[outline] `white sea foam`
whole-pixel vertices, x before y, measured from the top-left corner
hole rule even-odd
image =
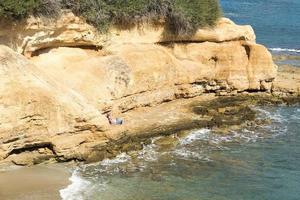
[[[282,135],[286,135],[288,132],[288,127],[287,122],[292,119],[296,119],[294,115],[289,116],[285,116],[282,109],[284,109],[283,107],[279,107],[274,111],[270,111],[263,109],[259,108],[255,108],[261,113],[260,118],[266,119],[270,119],[272,122],[273,123],[268,125],[262,126],[262,127],[267,130],[267,132],[271,133],[271,137],[277,137]]]
[[[232,139],[230,140],[235,140],[237,141],[246,143],[251,142],[255,142],[259,139],[261,139],[264,137],[258,132],[252,131],[247,129],[243,129],[243,130],[233,132],[232,135]]]
[[[300,49],[295,49],[281,48],[270,48],[268,49],[272,51],[283,52],[293,52],[300,53]]]
[[[85,197],[89,191],[90,185],[91,187],[91,182],[88,181],[80,177],[78,170],[74,170],[74,171],[69,179],[71,182],[71,184],[65,188],[59,191],[60,195],[63,200],[84,200],[85,198]]]
[[[192,132],[184,138],[179,139],[180,141],[179,145],[173,150],[170,153],[183,159],[195,159],[206,162],[212,161],[209,152],[217,148],[223,149],[230,148],[222,144],[229,142],[237,142],[241,143],[254,142],[265,137],[264,133],[271,133],[270,137],[275,137],[279,135],[286,134],[287,130],[287,126],[284,125],[285,120],[289,120],[291,118],[285,119],[284,114],[280,108],[273,110],[261,108],[256,108],[260,113],[259,117],[262,119],[271,119],[274,123],[264,126],[262,126],[258,129],[252,130],[245,129],[232,132],[227,135],[214,134],[212,130],[208,129],[202,129]],[[92,182],[81,177],[78,171],[76,169],[70,179],[71,183],[67,188],[60,190],[60,194],[63,200],[82,200],[87,199],[88,196],[96,190],[105,189],[105,185],[101,186],[95,186],[93,179]],[[162,152],[158,151],[158,146],[153,142],[159,138],[154,138],[151,144],[144,146],[143,150],[140,151],[137,158],[149,162],[157,161],[162,154]],[[113,159],[106,159],[97,164],[104,167],[95,168],[99,169],[98,174],[104,171],[110,170],[110,166],[114,168],[117,164],[129,162],[132,158],[124,152]],[[142,171],[146,166],[142,161],[138,166]],[[300,108],[296,108],[295,116],[299,117]],[[193,142],[200,141],[200,143],[195,143]],[[201,141],[204,141],[203,147]]]
[[[269,119],[273,121],[273,122],[277,122],[279,123],[287,120],[282,116],[280,112],[280,108],[279,108],[275,111],[268,111],[268,110],[256,107],[255,110],[259,112],[261,114],[258,117],[258,119]]]
[[[190,144],[195,141],[209,141],[210,144],[214,144],[216,145],[222,143],[232,142],[233,140],[240,139],[250,140],[253,138],[248,138],[248,136],[251,133],[245,134],[249,130],[244,130],[239,133],[237,132],[231,132],[230,134],[226,135],[215,134],[209,129],[201,129],[196,131],[195,131],[190,134],[186,137],[182,139],[180,139],[180,143],[182,146]],[[251,134],[253,135],[252,131]]]
[[[120,154],[114,158],[112,159],[104,159],[104,160],[99,163],[104,166],[108,166],[114,164],[123,163],[128,161],[131,160],[131,157],[125,153],[122,153]]]
[[[229,12],[224,14],[226,15],[224,16],[231,17],[236,17],[240,16],[236,13]]]
[[[146,161],[155,161],[157,160],[159,156],[159,152],[156,149],[157,146],[152,142],[151,144],[144,146],[144,147],[138,154],[138,159],[142,159]]]
[[[190,134],[186,137],[182,139],[180,139],[180,144],[183,145],[189,144],[197,140],[207,140],[209,136],[208,134],[211,132],[209,129],[201,129],[196,131],[195,131]]]
[[[275,138],[279,136],[286,135],[288,132],[288,126],[282,126],[275,128],[271,130],[272,134],[273,132],[272,137]]]
[[[190,144],[191,144],[196,141],[206,141],[210,140],[211,136],[211,130],[207,129],[199,129],[201,130],[194,131],[184,138],[181,138],[180,141],[179,146],[171,152],[174,154],[185,159],[195,159],[203,161],[211,161],[209,157],[208,156],[207,152],[205,152],[205,149],[200,149],[196,150],[192,148],[191,150],[188,146]]]
[[[296,120],[300,119],[300,109],[298,109],[300,108],[296,109],[296,111],[294,115],[293,114],[292,119]]]
[[[178,156],[185,158],[195,158],[199,160],[206,161],[211,161],[211,160],[206,153],[202,152],[198,152],[187,150],[189,149],[182,147],[184,148],[179,148],[174,150],[173,153]]]

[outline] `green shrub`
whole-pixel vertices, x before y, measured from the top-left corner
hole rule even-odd
[[[61,5],[62,7],[61,0],[39,0],[39,6],[34,9],[32,14],[36,16],[57,17],[60,13],[61,11]]]
[[[158,4],[154,4],[152,0],[77,0],[79,1],[73,0],[72,6],[68,5],[66,6],[71,9],[78,15],[85,17],[88,22],[96,26],[99,30],[104,32],[112,25],[118,26],[120,28],[129,28],[141,22],[146,20],[150,20],[154,18],[152,14],[153,9],[157,9]],[[156,0],[156,2],[160,2],[163,0]],[[159,12],[161,10],[154,10]],[[156,7],[153,6],[156,5]]]
[[[112,25],[127,29],[146,21],[152,23],[154,23],[161,19],[166,20],[166,30],[176,35],[188,35],[192,34],[200,27],[213,25],[214,23],[221,14],[218,0],[1,0],[0,5],[0,17],[19,19],[24,18],[31,14],[41,16],[54,16],[59,14],[60,10],[65,8],[70,9],[76,14],[85,18],[87,22],[97,27],[100,31],[105,32]]]
[[[51,16],[51,17],[55,16],[60,13],[61,7],[60,0],[1,0],[0,3],[0,17],[8,18],[18,20],[25,18],[30,15],[32,14],[38,16]]]
[[[214,25],[215,21],[221,16],[221,12],[218,0],[173,0],[172,10],[167,19],[168,24],[170,31],[176,34],[192,34],[200,27],[210,26]]]
[[[213,25],[214,23],[221,14],[218,0],[76,0],[72,0],[72,6],[67,6],[70,8],[76,13],[85,17],[89,23],[94,24],[100,31],[105,31],[112,25],[118,26],[121,28],[129,28],[144,21],[154,22],[162,18],[166,20],[167,24],[167,29],[168,31],[177,35],[182,34],[188,35],[193,33],[200,27]]]
[[[21,19],[28,16],[30,14],[40,5],[40,0],[1,0],[0,3],[0,17],[17,19]]]

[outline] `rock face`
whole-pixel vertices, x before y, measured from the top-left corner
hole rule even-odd
[[[284,96],[291,95],[296,96],[296,95],[300,96],[300,71],[299,67],[287,66],[279,66],[278,73],[278,75],[275,80],[273,84],[272,90],[273,94],[280,96]]]
[[[235,42],[223,43],[215,43],[207,42],[203,43],[181,44],[176,44],[172,47],[166,47],[154,44],[134,44],[122,45],[115,47],[112,55],[100,56],[87,50],[62,47],[57,49],[50,50],[47,54],[42,54],[31,59],[43,72],[64,83],[64,85],[71,88],[87,98],[92,104],[101,110],[105,110],[105,107],[110,108],[114,105],[118,110],[125,111],[141,106],[152,105],[158,104],[162,102],[172,100],[178,97],[191,97],[210,92],[222,93],[240,92],[249,90],[258,91],[263,90],[267,91],[271,89],[271,85],[276,73],[276,69],[272,61],[271,56],[264,47],[250,42],[239,41]],[[266,83],[266,86],[262,87],[262,83]],[[249,56],[246,49],[249,49]]]
[[[0,109],[1,113],[0,118],[0,139],[1,143],[0,150],[0,159],[4,159],[13,155],[28,151],[36,152],[36,155],[45,154],[50,157],[56,156],[59,150],[54,147],[55,138],[64,135],[72,134],[77,138],[82,134],[87,135],[91,133],[102,132],[105,130],[105,118],[96,108],[92,106],[80,95],[48,76],[44,74],[35,66],[23,56],[17,54],[7,47],[0,45],[0,75],[1,79],[0,86],[1,93],[0,104]],[[78,139],[73,139],[73,145],[77,145]]]
[[[35,51],[51,47],[68,46],[91,46],[100,45],[103,41],[98,34],[96,36],[96,30],[91,26],[87,24],[82,20],[78,17],[77,17],[72,13],[67,12],[58,19],[45,19],[30,17],[29,19],[20,22],[16,24],[5,20],[0,21],[1,28],[0,33],[0,43],[6,45],[10,47],[16,51],[28,57]]]
[[[261,91],[270,92],[277,69],[272,60],[272,56],[264,46],[255,43],[255,34],[250,26],[238,26],[228,19],[222,18],[213,29],[201,29],[191,38],[180,38],[165,34],[161,26],[155,27],[147,25],[129,30],[121,30],[111,29],[107,35],[100,34],[92,27],[71,13],[67,13],[59,19],[48,23],[40,19],[31,18],[26,22],[13,25],[6,24],[0,31],[0,42],[14,49],[17,53],[7,47],[0,45],[0,103],[0,160],[8,160],[20,165],[33,164],[52,159],[64,161],[71,160],[88,160],[96,151],[97,157],[103,157],[110,151],[106,148],[118,141],[127,141],[122,139],[125,133],[129,134],[130,127],[124,131],[123,127],[110,127],[104,113],[111,110],[117,113],[124,112],[141,107],[153,106],[180,98],[189,98],[208,93],[219,95],[232,95],[246,91]],[[142,132],[142,128],[134,132]],[[25,55],[28,59],[23,56],[18,53]]]
[[[175,37],[165,32],[163,26],[163,22],[155,26],[145,24],[129,30],[121,30],[112,28],[107,35],[99,34],[95,28],[89,25],[72,13],[66,11],[61,17],[56,20],[48,20],[32,17],[17,24],[12,23],[5,20],[0,21],[1,28],[0,31],[0,43],[4,44],[12,48],[16,51],[30,57],[34,52],[48,48],[67,46],[84,47],[94,47],[96,48],[130,43],[135,44],[141,43],[146,44],[161,43],[178,41],[179,42],[187,41],[202,42],[208,41],[213,42],[219,42],[243,40],[252,41],[254,42],[256,37],[251,26],[239,26],[235,24],[230,20],[226,18],[221,18],[213,29],[207,28],[198,30],[193,37],[189,38]]]

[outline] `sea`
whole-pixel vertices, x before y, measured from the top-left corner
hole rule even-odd
[[[151,144],[144,146],[143,150],[130,154],[122,153],[113,159],[109,159],[93,164],[83,164],[73,169],[69,185],[59,191],[63,200],[300,200],[300,105],[294,106],[267,106],[257,107],[258,118],[271,120],[266,125],[233,131],[227,135],[216,134],[212,130],[206,129],[193,130],[184,137],[177,138],[171,145],[162,145],[158,142],[163,138],[153,138]],[[257,36],[257,42],[266,46],[273,55],[287,55],[300,56],[300,0],[221,0],[224,16],[229,17],[238,24],[251,24],[255,31]],[[299,60],[287,61],[297,67],[300,66]]]
[[[228,17],[238,24],[244,25],[245,24],[250,24],[254,28],[257,38],[257,42],[266,46],[273,52],[296,53],[300,53],[300,0],[221,0],[221,3],[225,16]]]

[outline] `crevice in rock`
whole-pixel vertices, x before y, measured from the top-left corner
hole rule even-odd
[[[202,40],[204,41],[196,40],[175,40],[177,39],[173,40],[165,41],[156,42],[155,44],[164,46],[169,47],[173,47],[173,45],[178,43],[179,44],[183,44],[200,43],[210,42],[213,43],[224,43],[240,41],[247,41],[247,39],[243,36],[239,38],[235,38],[230,40],[217,41],[211,40]],[[246,44],[245,46],[247,46]]]
[[[148,90],[146,90],[133,93],[124,95],[121,97],[111,99],[112,101],[119,100],[129,97],[141,94],[145,94],[144,93],[155,91],[150,89]]]
[[[212,57],[208,60],[212,60],[216,63],[218,60],[219,59],[215,56]]]
[[[31,152],[34,151],[38,150],[42,148],[46,148],[50,150],[55,156],[56,154],[56,153],[54,149],[54,145],[50,142],[40,142],[42,143],[37,143],[27,144],[23,147],[19,148],[16,148],[12,150],[7,154],[6,158],[10,156],[11,155],[16,154],[20,154],[27,151]]]
[[[247,45],[242,45],[245,49],[248,59],[249,61],[250,57],[250,54],[251,50],[249,46]]]
[[[244,92],[251,93],[265,92],[260,89],[247,89],[239,92],[240,93]]]
[[[88,130],[92,132],[103,132],[103,129],[100,127],[96,125],[90,124],[86,124],[84,125],[78,125],[74,126],[75,130],[73,133],[78,133],[86,131],[88,131]]]
[[[3,141],[2,143],[5,144],[11,143],[16,141],[20,139],[20,137],[18,136],[16,137],[14,137]]]
[[[33,118],[38,117],[42,117],[42,115],[38,114],[34,114],[32,115],[28,115],[21,118],[19,119],[23,120],[21,119]]]
[[[64,45],[61,45],[46,47],[38,49],[32,52],[31,51],[31,56],[29,57],[33,57],[38,56],[42,54],[48,53],[51,50],[55,48],[63,47],[74,48],[78,48],[88,50],[99,51],[103,49],[103,47],[101,46],[92,45],[84,44],[69,44]]]

